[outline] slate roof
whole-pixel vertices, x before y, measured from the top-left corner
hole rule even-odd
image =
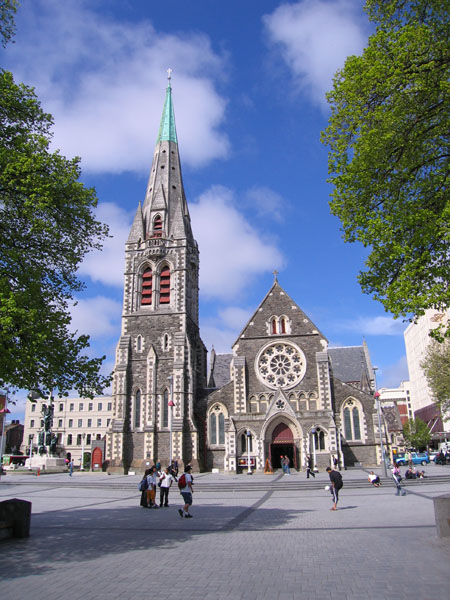
[[[230,365],[234,354],[213,354],[211,356],[212,363],[208,383],[208,387],[220,388],[230,381]]]
[[[368,353],[367,346],[356,346],[328,348],[328,353],[331,359],[334,377],[335,377],[346,383],[353,384],[357,384],[362,389],[365,383],[374,382],[374,374]]]

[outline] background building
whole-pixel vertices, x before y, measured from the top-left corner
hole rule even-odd
[[[93,399],[73,398],[56,399],[53,403],[54,408],[52,432],[57,438],[56,451],[57,456],[65,458],[69,452],[74,460],[75,467],[81,465],[82,452],[91,453],[95,442],[103,440],[112,418],[112,398],[107,396],[100,396]],[[34,402],[28,401],[26,405],[24,433],[21,450],[28,455],[30,451],[30,443],[33,447],[33,455],[39,451],[39,434],[44,430],[44,408],[48,403],[48,399],[39,399]],[[105,457],[103,452],[101,463],[103,463]]]
[[[435,442],[450,440],[450,420],[443,419],[439,408],[434,401],[423,370],[420,365],[425,355],[430,339],[429,332],[441,324],[445,324],[450,316],[450,310],[440,312],[430,308],[416,323],[411,323],[404,332],[404,336],[410,381],[411,403],[415,418],[420,418],[427,423],[433,436]]]

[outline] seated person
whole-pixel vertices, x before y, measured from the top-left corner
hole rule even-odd
[[[417,478],[423,479],[424,477],[425,479],[425,472],[423,469],[422,471],[418,471],[417,474]]]
[[[378,487],[382,484],[381,483],[379,476],[377,475],[372,471],[369,475],[368,477],[368,481],[373,485],[376,487]]]
[[[410,466],[406,471],[405,474],[405,478],[408,479],[414,479],[416,478],[416,474]]]

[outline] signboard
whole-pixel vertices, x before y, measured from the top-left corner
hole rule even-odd
[[[248,465],[248,457],[241,457],[243,458],[238,458],[238,466],[241,467],[247,467]],[[254,457],[250,457],[250,466],[252,467],[256,467],[256,458]]]

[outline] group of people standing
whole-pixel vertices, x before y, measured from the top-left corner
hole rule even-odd
[[[176,462],[161,470],[160,462],[145,470],[144,474],[139,486],[141,493],[140,505],[145,508],[156,509],[165,507],[169,507],[169,491],[173,483],[177,483],[184,501],[184,507],[178,511],[181,517],[192,518],[189,509],[192,504],[193,484],[193,477],[191,474],[192,465],[187,464],[182,475],[178,479],[178,466]],[[159,487],[159,505],[156,499],[157,489]]]
[[[282,469],[284,474],[290,475],[290,460],[288,456],[286,455],[281,455],[280,457],[280,461]]]

